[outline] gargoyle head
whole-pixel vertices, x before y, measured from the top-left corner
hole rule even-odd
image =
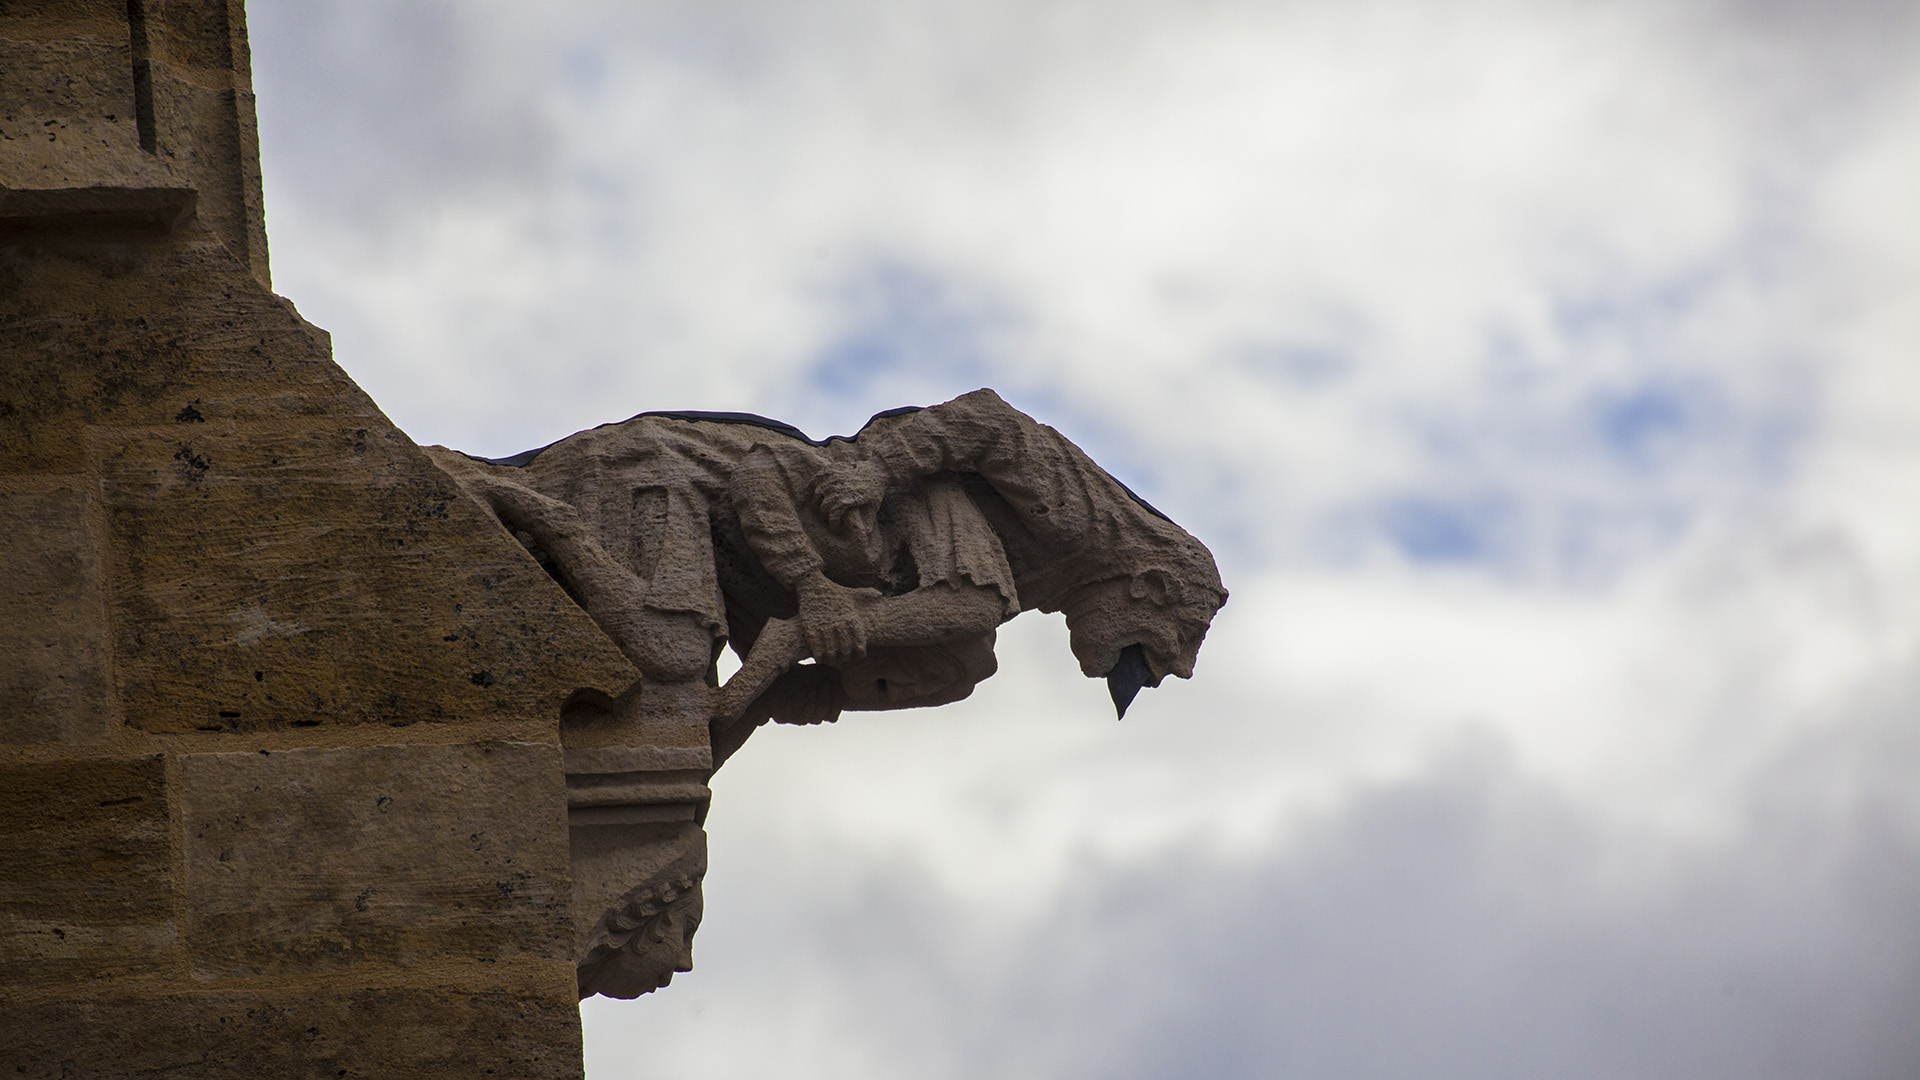
[[[1162,570],[1151,570],[1095,582],[1074,590],[1063,605],[1069,627],[1071,646],[1084,674],[1092,678],[1107,678],[1118,714],[1122,715],[1140,688],[1158,686],[1167,675],[1191,678],[1199,649],[1215,613],[1226,601],[1226,592],[1214,583],[1183,582]]]

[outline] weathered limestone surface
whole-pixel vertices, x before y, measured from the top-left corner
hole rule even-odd
[[[7,315],[0,413],[29,420],[0,428],[0,467],[22,484],[61,484],[101,504],[98,535],[66,528],[66,558],[105,558],[115,668],[127,722],[153,732],[246,731],[319,724],[446,722],[545,714],[583,685],[621,691],[637,674],[546,574],[468,501],[330,360],[327,338],[255,282],[205,233],[196,238],[26,245],[0,250],[0,297]]]
[[[84,475],[49,475],[0,479],[0,566],[7,566],[17,585],[0,593],[0,655],[8,658],[0,677],[0,744],[52,742],[87,743],[105,739],[111,727],[110,646],[106,633],[104,575],[98,541],[101,514],[94,484]]]
[[[175,923],[168,798],[161,756],[137,758],[0,764],[0,927],[0,984],[10,988],[68,985],[115,976],[153,975],[178,970],[183,957]]]
[[[572,956],[566,848],[552,842],[566,826],[559,747],[521,743],[401,746],[183,755],[180,761],[187,934],[196,977],[335,971],[373,962],[408,967],[445,960],[483,962],[518,956],[568,961]]]
[[[0,1003],[0,1075],[41,1080],[117,1080],[140,1077],[270,1077],[276,1080],[336,1080],[340,1077],[381,1077],[411,1080],[468,1080],[483,1076],[577,1078],[582,1075],[578,1014],[565,983],[521,992],[429,985],[389,988],[334,987],[325,992],[284,987],[262,991],[160,992],[126,996],[110,992],[24,1003]]]
[[[11,4],[0,27],[0,165],[0,184],[10,189],[61,190],[88,187],[185,187],[161,159],[141,153],[134,52],[128,5],[120,0],[70,0],[61,3]]]
[[[253,92],[243,0],[43,0],[0,8],[0,233],[63,234],[78,230],[167,232],[187,211],[264,285],[269,281]]]

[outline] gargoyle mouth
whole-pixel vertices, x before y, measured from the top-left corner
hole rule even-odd
[[[1131,703],[1143,687],[1158,685],[1146,659],[1143,646],[1139,642],[1125,646],[1121,651],[1118,660],[1106,676],[1111,698],[1116,709],[1116,719],[1122,719]]]

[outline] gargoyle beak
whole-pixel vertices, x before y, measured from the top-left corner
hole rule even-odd
[[[1123,719],[1128,708],[1141,688],[1155,684],[1155,680],[1145,657],[1143,646],[1135,642],[1123,648],[1116,663],[1106,676],[1110,694],[1116,710],[1116,719]]]

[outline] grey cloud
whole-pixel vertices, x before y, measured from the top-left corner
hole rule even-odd
[[[1920,10],[1904,0],[1850,0],[1812,5],[1786,0],[1704,0],[1682,9],[1694,13],[1703,36],[1695,39],[1697,51],[1718,61],[1730,82],[1743,86],[1754,98],[1790,108],[1791,119],[1820,128],[1844,130],[1847,110],[1914,76],[1911,64],[1914,34],[1920,27]]]
[[[525,199],[547,171],[557,138],[544,108],[545,43],[535,40],[520,43],[531,71],[512,65],[497,43],[486,40],[482,12],[468,4],[440,3],[318,5],[280,0],[254,0],[248,11],[269,196],[310,204],[340,229],[391,230],[399,219],[423,215],[448,200],[487,190],[497,199]]]
[[[759,937],[740,941],[722,924],[703,930],[701,967],[683,992],[749,1002],[805,1001],[824,1027],[812,1061],[768,1045],[787,1075],[1102,1078],[1593,1078],[1903,1080],[1920,1067],[1920,855],[1920,819],[1903,788],[1920,751],[1893,701],[1795,745],[1749,795],[1735,836],[1685,843],[1616,825],[1523,776],[1490,738],[1464,738],[1419,778],[1356,793],[1347,809],[1255,858],[1209,854],[1204,844],[1131,863],[1082,862],[1075,882],[1039,921],[1013,927],[966,908],[900,862],[804,882],[805,895],[782,894]],[[621,1043],[699,1066],[675,1002],[636,1005],[625,1035],[589,1028],[603,1063]],[[728,1020],[750,1030],[760,1018],[748,1007]],[[747,889],[752,872],[724,872],[732,889]]]
[[[1920,936],[1883,893],[1920,900],[1913,837],[1862,837],[1849,820],[1807,821],[1804,812],[1779,814],[1801,828],[1794,839],[1760,833],[1772,820],[1723,850],[1636,852],[1632,836],[1609,836],[1554,796],[1471,762],[1445,769],[1421,784],[1366,797],[1305,856],[1219,876],[1162,867],[1159,879],[1225,897],[1186,908],[1160,888],[1174,931],[1144,966],[1157,975],[1191,958],[1188,993],[1153,993],[1123,1028],[1140,1032],[1124,1065],[1079,1075],[1125,1076],[1502,1077],[1897,1077],[1920,1065],[1920,1044],[1907,1021],[1920,1002],[1912,977]],[[1646,872],[1621,897],[1604,870],[1650,857],[1673,864]],[[1115,935],[1131,943],[1162,923],[1140,919],[1139,933]],[[1129,963],[1115,977],[1138,977]]]

